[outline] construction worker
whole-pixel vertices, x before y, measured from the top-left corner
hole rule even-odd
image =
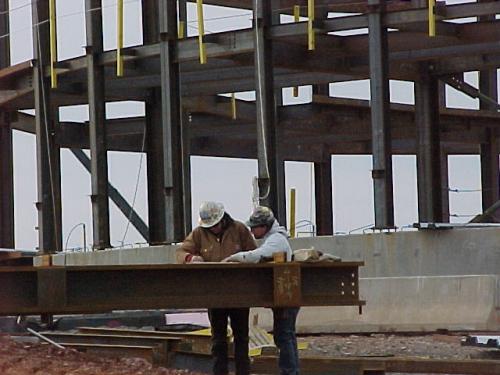
[[[239,252],[230,256],[222,261],[233,262],[256,263],[268,259],[272,259],[275,253],[284,252],[286,255],[286,260],[291,262],[292,256],[292,251],[288,240],[288,236],[285,228],[280,226],[271,209],[263,206],[255,207],[247,223],[256,239],[263,239],[261,246],[251,251]],[[274,341],[279,349],[279,366],[281,375],[299,375],[299,361],[296,336],[296,320],[299,310],[298,306],[297,308],[273,308],[273,315],[274,319],[273,330]]]
[[[176,253],[178,263],[211,262],[219,262],[231,255],[240,251],[252,250],[256,248],[256,243],[247,227],[242,223],[231,218],[220,202],[203,202],[199,210],[199,226],[188,235]],[[249,338],[248,334],[249,318],[249,308],[213,308],[208,311],[211,325],[212,337],[213,375],[228,375],[228,353],[227,326],[229,317],[234,337],[234,351],[236,375],[249,375],[250,365],[248,350]]]

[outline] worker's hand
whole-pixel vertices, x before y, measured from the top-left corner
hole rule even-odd
[[[196,255],[191,255],[190,253],[190,255],[186,257],[185,263],[197,263],[204,262],[204,261],[203,257]]]
[[[222,260],[222,262],[241,262],[243,261],[242,257],[240,253],[236,253]]]

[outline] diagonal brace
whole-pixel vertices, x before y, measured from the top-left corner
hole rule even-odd
[[[131,223],[146,241],[149,241],[149,230],[147,225],[137,213],[129,204],[126,200],[112,184],[108,182],[108,188],[109,196],[111,199],[125,216],[130,219]],[[82,150],[78,149],[70,149],[74,155],[87,170],[90,173],[90,159]]]

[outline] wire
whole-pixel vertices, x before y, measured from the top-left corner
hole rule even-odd
[[[268,161],[268,157],[266,141],[266,134],[264,112],[261,110],[258,114],[260,121],[261,134],[263,149],[264,163],[265,169],[263,178],[270,180],[270,175]],[[255,62],[257,71],[261,71],[261,53],[258,23],[255,19],[254,25],[256,62]],[[261,196],[259,191],[259,200],[264,200],[268,198],[271,189],[270,184],[267,184],[267,190],[264,195],[265,196]],[[262,95],[260,95],[256,91],[256,100],[258,100],[260,108],[262,109],[264,106]],[[257,74],[258,87],[263,87],[263,78],[261,74]]]
[[[129,214],[127,220],[127,222],[124,234],[122,239],[121,242],[123,244],[125,240],[129,228],[131,223],[131,218],[134,211],[134,208],[136,201],[141,173],[143,163],[145,147],[147,135],[146,126],[144,129],[143,135],[143,139],[141,151],[140,161],[137,175],[135,189],[131,206]]]
[[[448,188],[449,193],[450,192],[461,193],[480,192],[487,189],[456,189]]]

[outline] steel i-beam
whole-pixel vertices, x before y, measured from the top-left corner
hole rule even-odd
[[[104,75],[104,67],[98,61],[100,55],[103,51],[103,40],[101,0],[85,0],[85,7],[87,50],[87,70],[89,113],[89,135],[91,158],[91,195],[93,226],[93,246],[98,249],[110,248],[109,196],[108,191],[108,164],[107,160],[106,123]]]
[[[5,248],[14,248],[14,197],[13,174],[12,134],[9,117],[7,113],[0,111],[0,176],[1,180],[0,189],[0,247]],[[10,49],[9,26],[9,0],[0,0],[0,69],[7,68],[10,64]]]
[[[370,83],[371,101],[372,143],[373,167],[372,174],[374,190],[375,228],[389,228],[394,226],[393,188],[392,173],[391,146],[389,105],[390,101],[389,96],[387,28],[383,23],[383,17],[385,10],[385,1],[377,0],[368,0],[369,12],[368,16],[369,36]]]
[[[358,269],[364,263],[352,262],[293,263],[267,263],[251,265],[237,264],[155,265],[133,266],[41,267],[1,267],[0,272],[0,315],[84,313],[93,313],[120,310],[171,308],[218,308],[316,306],[361,306],[365,303],[359,299],[359,286]]]

